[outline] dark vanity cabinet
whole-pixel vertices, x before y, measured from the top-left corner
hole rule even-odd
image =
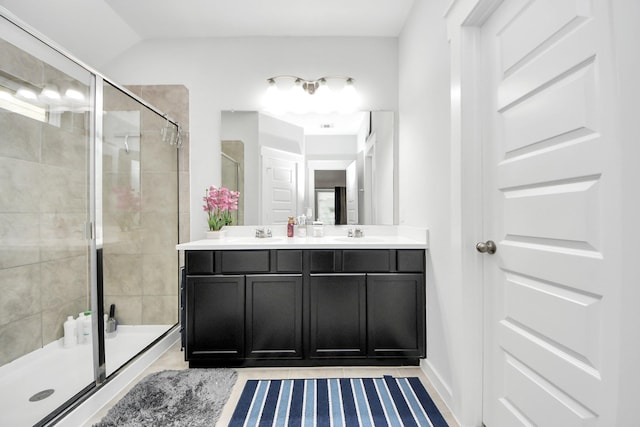
[[[319,274],[311,274],[310,279],[310,302],[309,313],[310,317],[309,352],[309,358],[360,357],[366,356],[366,280],[365,275]]]
[[[416,364],[426,355],[425,330],[425,315],[424,250],[420,249],[321,249],[297,250],[266,249],[262,250],[186,250],[185,325],[186,358],[192,367],[209,366],[299,366],[349,364]]]
[[[302,344],[302,275],[293,275],[273,274],[275,275],[246,276],[246,302],[245,309],[246,327],[245,331],[246,357],[251,359],[270,358],[286,358],[301,359],[303,354]]]
[[[367,331],[368,355],[375,358],[386,357],[423,357],[425,344],[424,339],[425,322],[424,299],[424,276],[420,274],[368,274],[367,279]]]
[[[302,251],[245,250],[229,251],[186,251],[186,357],[193,366],[239,361],[246,359],[271,359],[302,358]]]
[[[399,358],[419,358],[425,356],[425,313],[424,250],[413,250],[346,249],[326,251],[310,251],[310,358],[338,357]]]
[[[245,301],[245,280],[243,276],[195,276],[187,275],[187,281],[186,346],[189,360],[206,359],[219,359],[240,358],[244,357]]]

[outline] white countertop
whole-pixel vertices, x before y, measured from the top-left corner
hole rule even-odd
[[[347,237],[348,226],[324,226],[325,237],[299,237],[295,236],[290,238],[286,236],[286,226],[276,225],[270,227],[273,233],[273,237],[267,238],[255,238],[255,232],[256,226],[237,226],[225,227],[226,235],[223,239],[204,239],[176,245],[176,250],[236,250],[259,249],[388,249],[428,249],[428,232],[425,228],[402,226],[361,226],[364,230],[366,236],[359,238]]]

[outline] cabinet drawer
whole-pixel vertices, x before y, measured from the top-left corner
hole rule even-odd
[[[270,271],[270,252],[267,250],[250,250],[248,251],[234,250],[222,251],[221,256],[221,273],[262,273]]]
[[[397,250],[397,271],[402,272],[423,272],[425,268],[425,252],[422,250]]]
[[[386,272],[390,271],[390,250],[343,250],[342,255],[343,253],[342,272]]]
[[[187,274],[191,275],[196,274],[214,274],[215,270],[214,253],[213,251],[187,251],[185,256],[186,268]]]
[[[336,271],[334,251],[332,250],[314,250],[310,252],[310,272],[332,272]]]
[[[302,250],[277,250],[276,253],[276,271],[282,273],[298,273],[302,272]]]

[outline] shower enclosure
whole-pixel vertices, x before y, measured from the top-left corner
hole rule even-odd
[[[175,326],[178,320],[179,261],[175,246],[179,241],[179,162],[181,135],[178,125],[138,98],[46,44],[0,8],[0,218],[0,425],[43,425],[96,389],[119,369]],[[81,326],[80,313],[86,316],[86,328],[77,328],[75,338],[63,337],[65,320],[74,319],[69,325]],[[111,307],[115,308],[116,323],[105,321]]]

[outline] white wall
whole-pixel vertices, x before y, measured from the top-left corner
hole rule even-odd
[[[458,257],[459,248],[452,241],[453,213],[451,200],[452,178],[450,134],[450,99],[449,50],[444,16],[449,0],[432,0],[416,2],[399,40],[399,224],[424,226],[429,229],[430,239],[427,268],[427,358],[422,366],[450,408],[456,413],[461,408],[462,384],[463,380],[459,375],[462,370],[454,356],[456,341],[463,339],[456,314],[459,310],[457,297],[461,284],[457,283],[452,260]]]
[[[296,154],[304,154],[304,128],[300,127],[265,114],[259,114],[259,141],[260,145]]]
[[[357,138],[353,135],[307,135],[305,138],[305,152],[308,159],[319,160],[323,159],[327,160],[344,159],[348,159],[355,160],[357,151]]]
[[[239,38],[160,40],[139,43],[103,67],[102,72],[120,84],[183,84],[190,90],[191,198],[192,213],[200,211],[200,189],[212,184],[219,185],[220,175],[219,143],[220,129],[220,114],[222,110],[261,110],[261,99],[267,86],[266,79],[277,74],[295,74],[309,79],[331,74],[348,75],[353,77],[361,97],[363,109],[397,111],[397,38],[275,38]],[[191,239],[201,239],[206,225],[199,216],[193,215],[191,221]]]
[[[394,182],[397,178],[394,157],[394,114],[383,113],[379,112],[373,112],[372,122],[373,130],[375,133],[375,181],[373,199],[375,216],[374,221],[377,224],[394,224],[394,211],[391,207],[394,193]]]

